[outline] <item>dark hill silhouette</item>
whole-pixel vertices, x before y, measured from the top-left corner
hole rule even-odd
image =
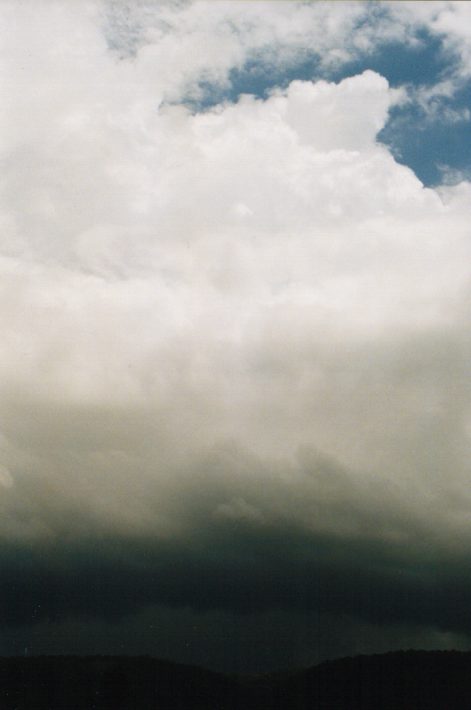
[[[61,656],[0,659],[0,710],[259,710],[471,710],[471,653],[447,651],[407,651],[329,661],[306,670],[251,676],[232,676],[146,657],[83,657]]]

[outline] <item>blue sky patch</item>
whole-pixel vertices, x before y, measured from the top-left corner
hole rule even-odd
[[[387,44],[336,68],[326,68],[316,53],[307,51],[300,61],[282,69],[263,62],[260,57],[251,60],[240,69],[233,69],[229,75],[229,84],[223,87],[207,82],[200,82],[200,97],[186,102],[194,112],[205,110],[224,101],[235,102],[241,94],[251,94],[265,99],[274,88],[286,88],[292,80],[328,80],[337,82],[346,77],[359,74],[368,69],[374,70],[387,78],[392,87],[408,86],[413,94],[419,88],[430,88],[454,74],[457,58],[444,49],[441,39],[422,29],[416,36],[418,45],[402,45],[396,42]],[[467,82],[452,97],[436,96],[428,111],[414,100],[392,109],[388,123],[377,138],[388,146],[398,161],[410,167],[425,185],[434,186],[442,181],[444,168],[466,175],[471,171],[471,122],[468,115],[471,104],[471,82]]]
[[[395,107],[391,110],[390,119],[378,136],[379,140],[389,146],[393,154],[398,161],[412,168],[421,181],[428,186],[435,186],[442,182],[444,172],[450,171],[464,176],[469,175],[471,164],[471,122],[469,118],[460,117],[460,110],[471,106],[471,84],[469,84],[451,100],[442,98],[435,118],[430,118],[424,110],[416,104]]]

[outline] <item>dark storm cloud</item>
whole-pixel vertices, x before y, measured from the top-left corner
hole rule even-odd
[[[0,593],[1,624],[21,626],[46,619],[53,622],[82,615],[109,620],[117,619],[155,605],[242,614],[280,610],[296,613],[313,611],[347,616],[382,625],[408,624],[431,626],[450,631],[471,632],[469,601],[471,590],[470,555],[425,538],[395,542],[381,539],[381,535],[363,534],[348,537],[300,529],[280,521],[262,526],[242,520],[218,520],[201,526],[183,539],[159,540],[98,536],[60,543],[2,546]],[[382,517],[378,514],[376,523],[380,529]]]

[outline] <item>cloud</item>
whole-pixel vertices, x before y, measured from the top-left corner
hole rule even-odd
[[[199,615],[279,614],[348,616],[355,624],[421,627],[429,634],[470,633],[465,602],[468,594],[470,401],[469,396],[469,182],[429,190],[376,139],[403,94],[371,70],[337,81],[293,81],[262,99],[248,95],[193,114],[184,104],[204,79],[222,83],[251,56],[283,64],[313,41],[326,63],[334,60],[341,40],[367,11],[362,3],[258,4],[217,3],[210,14],[205,3],[75,5],[50,1],[41,7],[3,3],[1,11],[14,30],[7,38],[3,94],[9,98],[2,186],[0,395],[0,518],[3,624],[26,627],[31,616],[60,626],[82,616],[107,625],[157,606]],[[389,37],[396,26],[381,12],[375,20]]]

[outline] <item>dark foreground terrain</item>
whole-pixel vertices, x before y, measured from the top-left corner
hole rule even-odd
[[[306,670],[256,676],[230,676],[145,657],[41,657],[0,659],[0,710],[151,710],[284,710],[317,709],[354,710],[358,708],[375,710],[428,709],[458,710],[471,708],[471,653],[408,651],[372,656],[362,656],[327,662]]]

